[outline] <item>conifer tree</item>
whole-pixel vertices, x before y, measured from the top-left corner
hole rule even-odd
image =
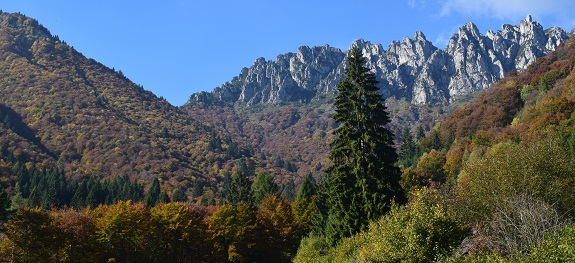
[[[227,191],[226,199],[228,203],[232,205],[236,205],[243,201],[245,203],[252,207],[254,203],[253,199],[252,183],[246,174],[241,170],[236,170],[232,176],[232,180]]]
[[[77,210],[83,209],[87,206],[86,202],[86,198],[88,194],[88,192],[87,185],[85,180],[83,180],[78,187],[72,198],[71,202],[71,206]]]
[[[172,195],[172,200],[175,202],[186,202],[188,201],[188,197],[185,192],[183,188],[181,186],[177,188]]]
[[[425,132],[422,126],[418,126],[416,133],[416,140],[418,143],[425,138]]]
[[[305,200],[309,200],[314,194],[315,196],[315,187],[313,182],[312,181],[311,175],[307,175],[304,179],[300,185],[296,199],[299,202]]]
[[[156,203],[163,203],[165,204],[170,203],[170,199],[167,193],[166,192],[162,192],[158,195],[158,199]]]
[[[160,185],[158,178],[155,178],[152,183],[149,190],[148,189],[148,193],[144,199],[144,203],[149,207],[153,206],[158,202],[158,198],[161,192]]]
[[[399,164],[405,168],[410,167],[413,165],[416,154],[416,145],[413,139],[413,136],[409,128],[405,127],[402,133],[402,139],[399,148]]]
[[[400,179],[400,173],[396,163],[398,159],[397,154],[393,146],[393,134],[385,127],[390,121],[383,98],[378,92],[377,81],[374,74],[365,66],[366,60],[357,46],[350,50],[347,58],[348,66],[345,71],[346,77],[338,83],[337,88],[338,93],[334,103],[335,108],[334,121],[340,125],[334,132],[334,138],[330,145],[332,149],[329,155],[332,164],[326,171],[328,177],[326,185],[326,200],[319,200],[327,203],[327,213],[325,225],[323,232],[330,243],[334,244],[343,238],[350,236],[364,229],[370,220],[377,219],[389,210],[392,202],[404,202],[404,197],[399,183]]]
[[[295,183],[293,179],[294,178],[290,178],[286,184],[282,187],[282,194],[285,198],[287,200],[290,202],[293,202],[296,196],[295,195]]]
[[[7,220],[10,212],[11,202],[11,200],[4,188],[0,188],[0,222],[3,222]],[[0,229],[2,229],[1,225]]]
[[[278,190],[278,186],[277,185],[269,174],[259,173],[255,177],[252,187],[254,198],[255,204],[258,205],[268,196],[273,194],[277,194]]]

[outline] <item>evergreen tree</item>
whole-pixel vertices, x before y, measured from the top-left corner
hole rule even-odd
[[[418,126],[416,133],[416,141],[419,142],[425,138],[425,132],[422,126],[420,126],[422,125]]]
[[[430,149],[441,150],[441,141],[438,132],[434,130],[432,133],[431,138],[430,144],[429,145]]]
[[[158,203],[163,203],[165,204],[170,203],[170,199],[167,193],[165,192],[161,192],[158,196],[157,204]]]
[[[37,187],[34,187],[31,192],[27,202],[28,207],[35,208],[40,208],[42,205],[42,200],[39,191]]]
[[[253,193],[251,188],[252,184],[251,180],[248,177],[245,173],[240,170],[236,170],[232,176],[232,180],[229,185],[228,194],[226,198],[227,202],[232,205],[236,205],[241,202],[248,204],[249,206],[253,206],[254,203],[253,198]]]
[[[188,200],[188,198],[186,194],[185,193],[184,189],[181,186],[177,188],[172,195],[172,201],[177,202],[187,202]]]
[[[414,160],[417,153],[416,150],[416,145],[413,139],[410,129],[406,127],[403,130],[402,139],[399,148],[399,165],[405,168],[410,167],[414,164]]]
[[[231,190],[232,177],[232,173],[229,171],[224,171],[222,184],[223,191],[221,191],[221,195],[222,199],[227,200],[227,196],[229,196],[230,188]]]
[[[293,202],[295,198],[295,184],[293,179],[291,178],[290,178],[287,183],[283,186],[282,191],[283,196],[290,202]]]
[[[377,81],[374,74],[365,66],[366,60],[357,46],[350,50],[347,58],[348,66],[345,71],[346,77],[336,85],[338,93],[334,103],[335,108],[334,121],[340,125],[334,132],[334,138],[330,145],[332,149],[329,155],[332,165],[326,170],[327,176],[327,219],[323,232],[326,236],[328,241],[333,244],[364,229],[370,220],[377,219],[389,210],[392,202],[404,202],[404,197],[399,183],[400,179],[400,171],[395,165],[398,159],[397,154],[393,146],[393,134],[384,126],[390,122],[382,96],[378,92]]]
[[[78,187],[72,198],[71,203],[71,205],[74,209],[79,210],[85,208],[87,205],[86,200],[88,193],[87,185],[85,180],[83,180]]]
[[[203,193],[203,183],[199,180],[194,180],[192,186],[192,197],[196,198],[201,196]],[[230,180],[231,182],[231,178],[230,176]]]
[[[8,194],[5,190],[6,189],[1,188],[0,191],[0,221],[2,221],[3,222],[7,220],[10,212],[11,204],[11,200]]]
[[[149,207],[151,207],[158,203],[158,198],[161,192],[160,185],[158,178],[155,178],[152,183],[148,191],[148,193],[144,199],[144,203]]]
[[[273,194],[277,194],[278,190],[277,184],[275,183],[270,175],[261,173],[258,173],[255,178],[252,188],[255,204],[258,205],[268,196]]]
[[[305,199],[309,200],[314,194],[315,196],[315,187],[312,181],[311,176],[312,175],[307,175],[304,179],[300,185],[297,196],[296,201],[300,202],[301,201]]]
[[[85,200],[85,205],[91,208],[95,208],[99,203],[97,197],[97,190],[98,192],[96,185],[93,185],[89,190]]]

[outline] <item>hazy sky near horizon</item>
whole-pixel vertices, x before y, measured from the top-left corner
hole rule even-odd
[[[267,60],[273,60],[280,54],[297,51],[299,46],[318,46],[329,45],[346,51],[355,39],[363,38],[373,43],[380,43],[386,48],[393,41],[413,36],[416,31],[422,31],[430,41],[440,48],[444,48],[452,35],[467,22],[474,22],[483,34],[490,30],[498,31],[503,23],[516,25],[529,14],[546,29],[556,25],[568,31],[575,27],[575,0],[402,0],[398,1],[354,0],[310,1],[298,0],[284,1],[246,0],[242,1],[222,0],[199,1],[189,0],[142,1],[126,0],[75,1],[69,0],[42,1],[38,0],[12,0],[0,2],[0,9],[6,12],[18,12],[36,19],[51,32],[86,56],[123,72],[129,79],[160,96],[177,106],[183,105],[193,92],[210,91],[237,76],[242,68],[251,66],[257,58],[263,57]]]

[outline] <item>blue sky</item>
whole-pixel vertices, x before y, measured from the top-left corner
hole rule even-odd
[[[200,91],[210,91],[236,76],[243,67],[250,67],[259,56],[269,60],[275,59],[277,55],[296,51],[299,46],[331,45],[346,51],[355,39],[362,38],[387,47],[391,41],[413,36],[416,30],[421,30],[437,47],[444,48],[450,37],[466,22],[475,22],[483,34],[488,30],[499,30],[502,24],[517,24],[529,14],[545,28],[558,25],[568,31],[575,27],[575,0],[402,0],[398,1],[356,0],[307,1],[301,0],[282,1],[254,0],[232,1],[214,0],[207,1],[175,0],[151,1],[115,0],[83,1],[62,0],[44,1],[12,0],[0,2],[0,8],[5,12],[19,12],[36,19],[56,35],[85,55],[123,72],[127,77],[177,106],[184,104],[192,93]]]

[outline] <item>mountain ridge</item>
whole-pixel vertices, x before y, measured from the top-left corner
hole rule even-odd
[[[416,31],[413,38],[406,37],[399,41],[392,41],[386,51],[381,44],[373,44],[362,39],[357,40],[352,44],[360,47],[368,60],[368,67],[372,68],[380,82],[381,93],[386,97],[403,98],[414,104],[427,104],[448,103],[466,94],[487,88],[498,80],[504,77],[507,72],[523,70],[529,63],[553,50],[562,42],[568,39],[568,34],[562,28],[552,27],[544,30],[541,24],[532,20],[532,16],[528,16],[517,25],[504,24],[501,29],[495,32],[490,30],[484,35],[480,33],[476,25],[470,22],[459,28],[458,32],[453,35],[444,49],[440,49],[427,40],[422,32]],[[289,53],[278,55],[275,60],[257,59],[251,67],[242,69],[239,75],[210,92],[193,93],[186,104],[192,104],[197,102],[212,103],[218,101],[250,105],[259,104],[276,104],[284,102],[307,102],[333,96],[335,84],[342,78],[345,65],[345,51],[326,45],[313,47],[303,46],[299,48],[297,53]]]

